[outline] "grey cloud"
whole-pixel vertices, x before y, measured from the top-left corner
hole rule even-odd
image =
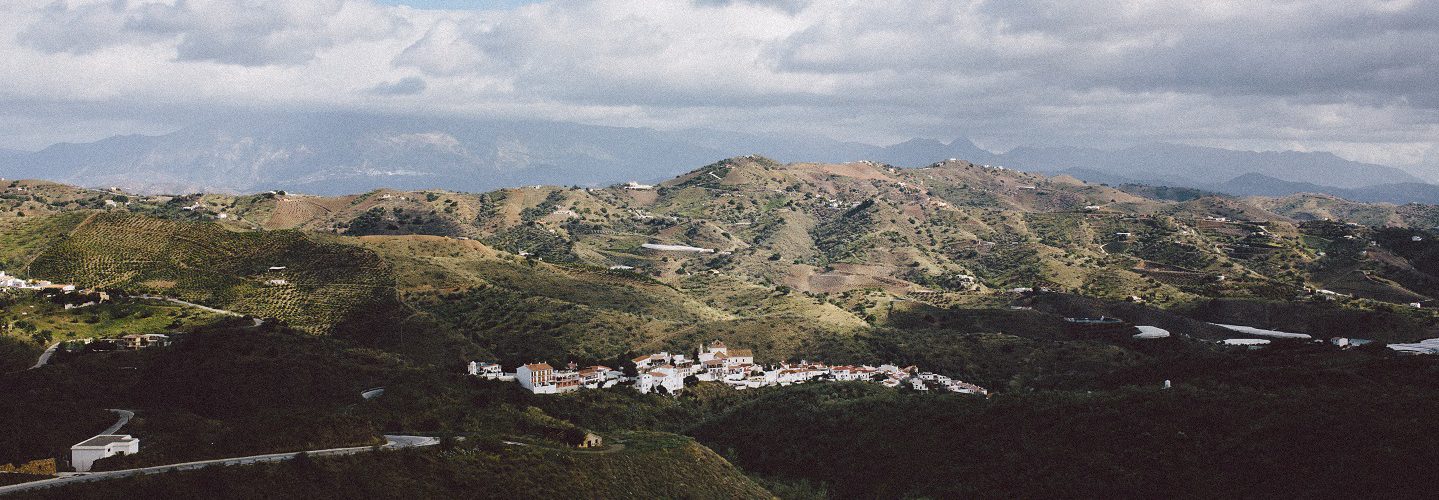
[[[1179,92],[1218,95],[1325,96],[1329,102],[1347,102],[1356,98],[1378,103],[1402,98],[1420,106],[1432,106],[1439,97],[1433,82],[1439,74],[1439,2],[1415,2],[1392,12],[1357,4],[1317,1],[1279,4],[1244,2],[1240,14],[1203,18],[1197,11],[1223,2],[1184,4],[1129,2],[975,2],[967,3],[889,2],[865,12],[827,17],[771,48],[776,62],[782,70],[814,72],[1016,72],[1032,79],[1075,89],[1114,88],[1135,92]]]
[[[423,78],[417,77],[407,77],[396,81],[382,83],[369,89],[367,92],[373,95],[390,96],[400,96],[415,95],[423,93],[427,87],[427,83]]]
[[[326,24],[347,6],[343,0],[308,0],[301,2],[270,0],[242,2],[177,0],[174,4],[120,0],[110,0],[105,3],[83,3],[72,6],[59,1],[45,8],[40,16],[21,33],[20,40],[32,47],[49,52],[89,53],[104,47],[129,44],[146,44],[175,39],[176,59],[180,61],[208,61],[245,66],[294,65],[312,60],[317,52],[358,37],[388,35],[404,23],[393,16],[375,16],[369,29],[373,33],[335,32]]]
[[[694,5],[709,7],[724,7],[737,4],[747,4],[770,8],[782,11],[793,15],[803,10],[810,3],[806,0],[693,0]]]
[[[873,2],[830,0],[696,0],[639,5],[625,0],[546,1],[507,11],[421,11],[381,8],[366,0],[303,2],[215,0],[70,2],[30,12],[12,24],[24,45],[46,52],[105,58],[103,48],[125,44],[173,48],[177,61],[210,61],[241,66],[290,65],[299,71],[225,69],[260,84],[220,96],[174,91],[198,103],[226,100],[270,106],[309,106],[445,114],[496,113],[612,124],[804,132],[875,142],[921,136],[944,138],[972,135],[985,146],[1000,149],[1021,144],[1125,146],[1138,142],[1165,141],[1261,149],[1313,144],[1348,144],[1369,154],[1395,144],[1439,144],[1439,104],[1439,2],[1347,0],[1208,0],[1201,2],[1106,1],[896,0]],[[209,76],[204,65],[148,65],[153,73],[190,78],[162,90],[134,91],[128,81],[76,95],[141,102]],[[330,50],[359,55],[353,66],[316,59]],[[375,99],[375,95],[416,95],[424,99]]]
[[[62,53],[87,54],[106,47],[120,44],[139,38],[150,38],[128,36],[124,32],[128,23],[127,2],[123,0],[113,0],[105,3],[83,4],[72,8],[58,0],[37,12],[37,18],[18,34],[18,41],[33,48],[50,53]]]

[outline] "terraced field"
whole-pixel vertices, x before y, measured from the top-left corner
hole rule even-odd
[[[30,276],[82,286],[166,295],[261,317],[272,317],[312,333],[328,333],[352,315],[376,304],[394,302],[394,281],[390,267],[371,252],[348,245],[317,242],[296,231],[234,233],[214,224],[172,221],[122,213],[100,213],[75,228],[70,234],[41,253],[29,267]]]

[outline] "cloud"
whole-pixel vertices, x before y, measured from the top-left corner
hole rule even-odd
[[[334,45],[359,40],[389,36],[403,23],[403,19],[386,13],[378,7],[339,0],[309,0],[302,2],[278,0],[219,1],[215,0],[177,0],[172,3],[122,0],[82,1],[57,1],[43,8],[18,38],[24,44],[51,53],[87,54],[106,47],[129,44],[150,44],[168,41],[173,42],[176,61],[207,61],[246,66],[301,64],[312,59],[316,52]]]
[[[115,123],[159,123],[209,107],[330,109],[573,120],[615,125],[790,132],[875,142],[966,134],[998,150],[1022,144],[1121,146],[1157,140],[1253,149],[1329,149],[1371,162],[1432,163],[1439,144],[1439,20],[1439,3],[1410,0],[1335,0],[1156,2],[1142,0],[1013,2],[994,0],[697,0],[670,2],[587,0],[540,2],[502,10],[425,10],[379,5],[366,0],[14,0],[0,5],[0,78],[0,109],[13,102],[89,103],[135,112]],[[35,106],[15,123],[78,120],[85,106]]]
[[[369,93],[374,95],[391,96],[416,95],[423,93],[427,86],[426,82],[423,78],[417,77],[408,77],[392,82],[385,82],[370,88]]]

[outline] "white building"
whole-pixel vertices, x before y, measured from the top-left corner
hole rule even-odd
[[[134,454],[139,452],[139,440],[129,435],[97,435],[71,447],[71,466],[78,472],[88,472],[96,460],[113,456]]]
[[[635,385],[636,390],[642,393],[648,393],[662,386],[670,395],[684,389],[684,374],[672,366],[661,366],[649,371],[641,372],[637,378]]]
[[[542,362],[523,365],[516,370],[516,380],[520,385],[536,394],[551,394],[559,392],[554,375],[554,369],[546,363]]]
[[[495,363],[471,361],[468,366],[468,373],[473,376],[477,376],[488,379],[494,379],[499,378],[503,374],[501,365]]]

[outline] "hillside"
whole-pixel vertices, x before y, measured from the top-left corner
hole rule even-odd
[[[884,326],[894,307],[913,301],[937,307],[1007,308],[1006,289],[1044,288],[1113,301],[1137,301],[1168,309],[1213,298],[1310,300],[1310,290],[1324,288],[1366,299],[1335,306],[1371,310],[1439,297],[1428,267],[1382,245],[1369,226],[1433,227],[1438,212],[1428,205],[1365,204],[1309,195],[1243,199],[1133,187],[1120,189],[953,160],[908,170],[870,162],[783,164],[753,155],[710,164],[649,188],[571,188],[536,186],[479,193],[382,190],[333,198],[298,194],[142,196],[31,183],[22,200],[34,214],[2,219],[14,243],[3,247],[14,263],[35,259],[29,274],[57,281],[176,295],[254,315],[273,316],[314,332],[330,331],[357,313],[405,307],[390,317],[427,334],[396,336],[362,328],[373,342],[385,338],[434,355],[470,344],[507,360],[531,357],[610,360],[634,349],[691,344],[706,331],[728,332],[790,355],[822,338],[844,338],[867,328]],[[1357,226],[1321,223],[1325,219],[1359,221]],[[792,318],[818,318],[794,328]],[[786,332],[776,338],[750,332]]]
[[[146,452],[99,463],[113,469],[253,453],[375,443],[383,433],[466,437],[444,448],[140,478],[107,484],[122,492],[182,496],[215,486],[236,497],[407,493],[440,496],[472,491],[617,496],[668,496],[677,484],[699,497],[1053,496],[1061,490],[1092,496],[1150,496],[1177,489],[1215,496],[1293,490],[1285,460],[1336,478],[1345,470],[1370,471],[1373,481],[1304,480],[1304,492],[1376,490],[1385,479],[1414,480],[1398,464],[1428,454],[1430,431],[1405,412],[1431,407],[1433,357],[1402,357],[1381,345],[1347,350],[1324,342],[1278,341],[1262,351],[1227,347],[1217,341],[1241,336],[1209,321],[1386,343],[1439,337],[1439,314],[1425,304],[1439,293],[1439,248],[1432,206],[1365,204],[1317,195],[1239,198],[1140,186],[1118,188],[955,161],[907,170],[877,163],[782,163],[751,155],[709,164],[652,186],[508,188],[484,193],[387,190],[333,197],[289,193],[142,195],[19,182],[0,217],[0,253],[16,275],[132,294],[155,293],[276,320],[261,323],[216,317],[170,303],[123,298],[76,313],[32,290],[8,290],[0,361],[19,370],[51,339],[160,330],[179,339],[166,348],[58,355],[50,367],[4,374],[7,461],[53,456],[108,422],[111,407],[138,411],[126,430],[146,440]],[[626,387],[545,396],[462,374],[468,361],[579,363],[630,369],[636,353],[688,351],[714,339],[753,350],[759,363],[806,359],[835,364],[908,364],[984,386],[990,397],[926,394],[868,384],[820,383],[739,391],[703,382],[675,396],[639,393]],[[570,438],[585,430],[626,448],[599,456],[569,451]],[[1066,317],[1121,317],[1126,327],[1086,330]],[[1366,433],[1315,440],[1312,427],[1362,426]],[[1167,339],[1135,339],[1127,324],[1166,329]],[[813,457],[873,456],[873,461],[816,462]],[[44,494],[90,495],[92,485]],[[358,394],[374,386],[386,391],[373,401]]]
[[[193,497],[248,499],[293,498],[442,498],[460,496],[485,498],[528,497],[611,498],[658,498],[662,497],[764,499],[775,497],[714,452],[683,437],[662,434],[636,433],[622,437],[626,448],[615,454],[586,454],[537,448],[462,443],[443,451],[391,452],[332,458],[315,458],[293,463],[230,468],[135,478],[98,484],[73,486],[44,492],[34,498],[99,498],[113,491],[164,498]]]
[[[258,317],[278,319],[304,330],[320,333],[332,332],[362,315],[393,306],[393,276],[388,266],[374,255],[349,245],[321,242],[299,232],[235,232],[211,223],[181,222],[118,212],[93,212],[37,256],[25,270],[29,274],[84,287],[175,297]]]

